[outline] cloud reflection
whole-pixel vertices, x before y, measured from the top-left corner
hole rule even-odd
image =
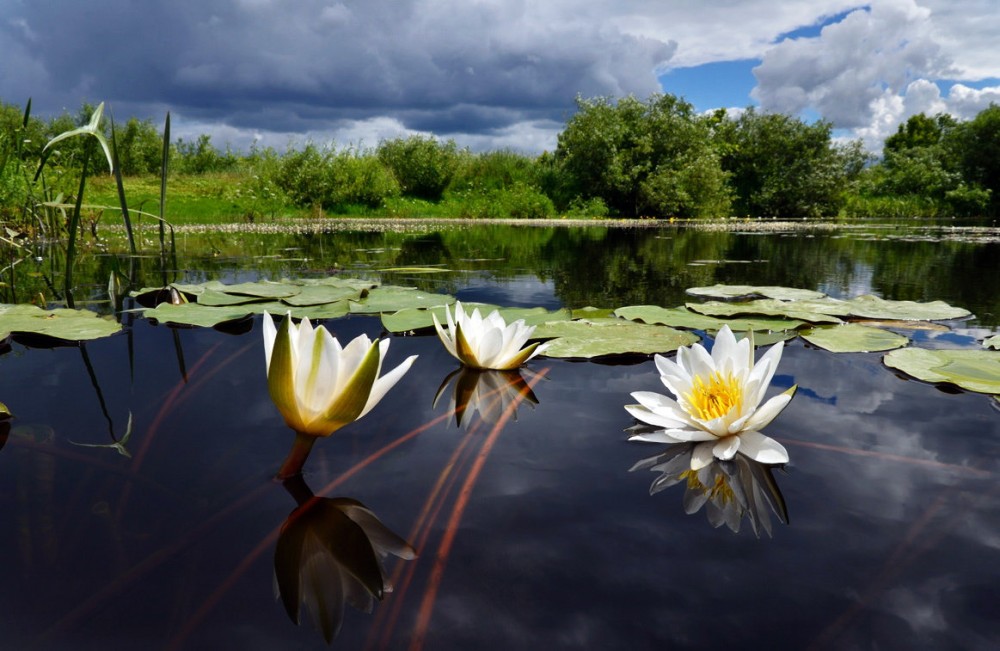
[[[638,461],[629,471],[650,470],[661,474],[650,485],[651,496],[678,483],[685,483],[683,502],[685,513],[693,514],[704,508],[710,524],[717,528],[724,524],[734,532],[739,532],[745,515],[757,537],[762,529],[772,536],[772,525],[769,512],[773,512],[782,523],[788,524],[787,507],[779,487],[772,474],[772,466],[762,464],[739,453],[729,460],[716,460],[699,470],[691,470],[691,456],[696,443],[670,445],[664,453]]]
[[[349,498],[329,498],[315,497],[299,474],[285,481],[284,485],[300,504],[289,516],[281,528],[275,551],[275,589],[292,621],[299,625],[303,606],[307,610],[315,628],[321,632],[328,644],[338,635],[343,620],[345,603],[365,613],[371,613],[376,599],[381,601],[385,593],[393,591],[382,562],[390,554],[407,561],[417,556],[412,546],[390,530],[364,504]]]

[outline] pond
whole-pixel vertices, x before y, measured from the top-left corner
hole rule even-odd
[[[787,343],[768,396],[798,385],[797,395],[765,431],[789,450],[784,468],[715,463],[709,475],[683,475],[690,449],[628,440],[634,420],[624,409],[634,391],[665,391],[651,357],[634,355],[583,360],[535,357],[517,375],[465,375],[432,332],[390,336],[377,316],[354,315],[325,322],[342,342],[361,334],[390,337],[387,367],[419,354],[412,368],[369,414],[316,444],[299,481],[272,479],[294,439],[268,395],[259,315],[238,331],[161,325],[130,312],[114,314],[127,325],[123,333],[74,346],[44,346],[18,338],[0,350],[0,399],[16,416],[0,434],[0,613],[5,649],[323,649],[395,649],[440,649],[993,648],[1000,635],[1000,482],[1000,402],[992,396],[916,381],[883,365],[881,353],[830,353],[796,337]],[[676,306],[692,300],[685,289],[722,283],[810,288],[840,299],[868,293],[893,300],[945,301],[975,314],[937,329],[900,329],[917,348],[974,350],[1000,326],[1000,244],[994,230],[865,228],[714,232],[682,228],[430,227],[414,233],[350,231],[308,234],[179,234],[176,260],[139,259],[140,284],[356,276],[509,307],[606,308],[643,304]],[[78,303],[102,313],[112,256],[96,250],[78,270]],[[25,262],[6,287],[8,303],[57,286],[40,262]],[[345,513],[374,515],[363,534],[381,551],[389,590],[374,600],[370,548]],[[295,509],[312,495],[327,498],[305,515]],[[473,396],[463,413],[453,408]]]

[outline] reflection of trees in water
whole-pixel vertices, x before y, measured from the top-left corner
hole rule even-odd
[[[211,234],[178,236],[177,266],[168,270],[168,281],[200,282],[211,279],[304,276],[320,276],[335,273],[363,274],[369,269],[397,266],[441,266],[462,272],[451,274],[385,276],[386,282],[407,283],[428,291],[454,292],[466,285],[471,271],[498,280],[528,273],[554,283],[556,296],[568,307],[616,307],[629,304],[677,305],[686,301],[685,288],[718,283],[823,287],[847,296],[869,288],[884,297],[905,300],[943,300],[968,308],[991,324],[1000,321],[1000,295],[992,278],[1000,278],[1000,245],[945,241],[910,241],[820,232],[757,234],[699,231],[685,228],[623,229],[600,227],[515,227],[490,224],[448,226],[429,233],[349,232],[306,234]],[[45,252],[43,262],[25,261],[1,278],[9,302],[26,301],[40,293],[51,299],[53,278],[59,273],[59,250]],[[91,250],[78,257],[75,274],[79,300],[103,299],[114,258]],[[158,285],[163,275],[158,255],[138,258],[137,281],[143,285]]]

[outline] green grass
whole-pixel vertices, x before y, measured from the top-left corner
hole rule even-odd
[[[252,207],[251,202],[240,199],[236,191],[243,180],[242,174],[171,175],[167,182],[166,220],[173,225],[190,224],[221,224],[247,221]],[[158,212],[160,189],[160,177],[152,175],[124,178],[124,186],[130,212],[138,210],[154,214]],[[91,179],[87,187],[86,205],[108,206],[105,216],[117,218],[120,213],[114,181],[109,175]],[[289,205],[279,209],[278,214],[284,216],[304,215],[308,212],[294,206]]]

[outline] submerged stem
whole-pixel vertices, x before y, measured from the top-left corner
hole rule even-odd
[[[285,480],[300,474],[303,466],[311,451],[317,437],[304,434],[297,432],[295,440],[289,453],[275,477],[279,480]]]

